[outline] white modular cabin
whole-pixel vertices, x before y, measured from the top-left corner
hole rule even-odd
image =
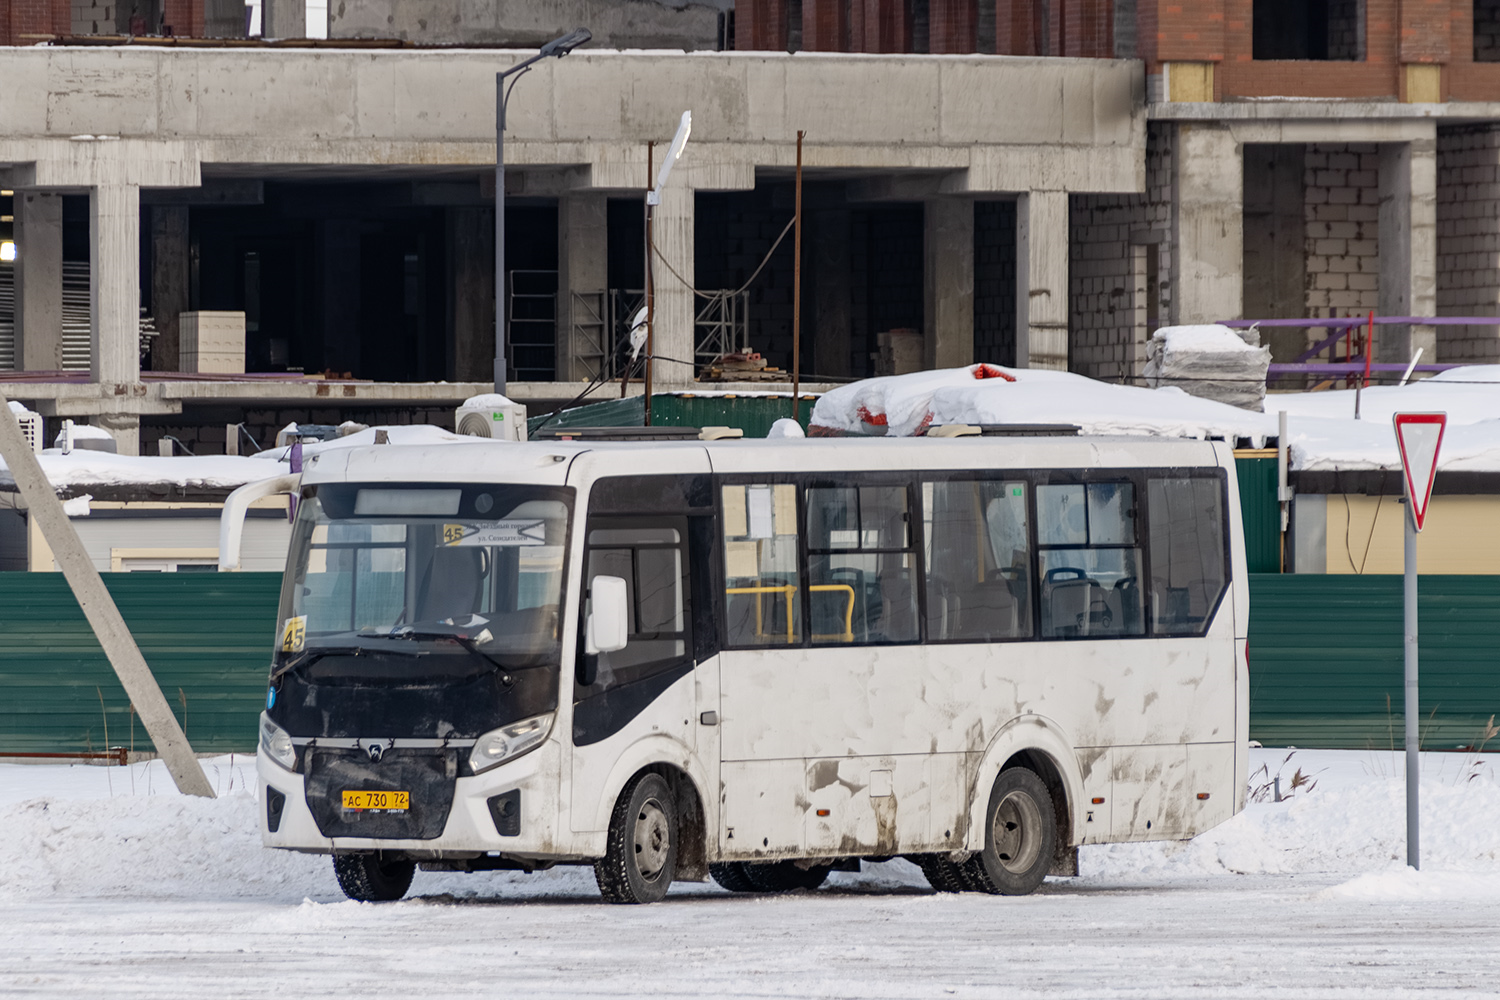
[[[748,892],[817,884],[830,868],[901,854],[913,858],[938,888],[1028,892],[1047,872],[1070,873],[1078,844],[1191,838],[1243,807],[1248,729],[1248,595],[1234,461],[1227,443],[1143,438],[970,437],[964,438],[366,447],[323,453],[307,463],[283,602],[282,629],[259,757],[266,845],[333,854],[345,890],[362,899],[401,896],[415,866],[467,870],[594,863],[606,897],[627,901],[658,899],[672,880],[705,878]],[[444,687],[464,691],[462,703],[407,710]],[[475,680],[492,663],[500,681]]]

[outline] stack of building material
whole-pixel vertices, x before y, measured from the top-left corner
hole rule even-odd
[[[790,381],[790,374],[784,370],[767,364],[759,352],[739,352],[722,355],[709,364],[700,376],[701,381],[747,382],[761,381]]]
[[[1259,334],[1254,330],[1238,331],[1222,325],[1204,325],[1165,327],[1157,330],[1147,345],[1147,360],[1144,372],[1149,387],[1176,387],[1192,395],[1260,412],[1265,394],[1270,351],[1259,344]]]
[[[245,313],[236,311],[192,311],[179,314],[179,358],[181,370],[186,372],[241,373],[245,372]]]

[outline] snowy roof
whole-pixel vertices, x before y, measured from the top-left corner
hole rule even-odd
[[[1135,435],[1227,439],[1247,438],[1256,446],[1277,434],[1277,411],[1286,410],[1293,469],[1309,471],[1398,469],[1400,464],[1390,417],[1396,412],[1444,411],[1450,416],[1439,464],[1443,471],[1500,472],[1500,366],[1468,366],[1402,387],[1375,387],[1361,391],[1359,421],[1354,420],[1354,390],[1267,395],[1263,414],[1192,396],[1173,386],[1154,389],[1109,384],[1071,373],[984,365],[862,380],[826,393],[813,408],[812,424],[846,433],[909,436],[939,424],[1075,424],[1085,435]]]
[[[57,491],[67,496],[88,490],[98,495],[100,487],[157,492],[163,487],[178,493],[225,493],[244,484],[289,472],[289,447],[268,449],[253,456],[129,456],[77,449],[66,455],[52,448],[37,457],[46,476]],[[303,445],[304,458],[325,450],[374,444],[376,431],[385,431],[391,444],[463,443],[494,446],[496,441],[461,435],[429,425],[378,426],[331,441]],[[14,481],[0,461],[0,490],[14,490]]]

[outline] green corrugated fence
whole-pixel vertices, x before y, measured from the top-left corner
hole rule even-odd
[[[104,573],[106,584],[196,751],[246,751],[255,747],[257,716],[263,704],[281,577],[279,573],[183,573]],[[72,752],[118,746],[151,751],[152,746],[61,573],[0,573],[0,755],[8,752]]]
[[[1307,747],[1384,748],[1402,745],[1402,592],[1400,576],[1251,575],[1251,736],[1265,744]],[[279,573],[195,574],[105,574],[106,582],[196,750],[253,750],[273,637],[280,578]],[[0,752],[101,750],[105,745],[152,748],[60,573],[2,573],[0,577]],[[1474,743],[1489,717],[1500,711],[1500,576],[1425,576],[1421,579],[1422,727],[1425,747],[1447,748]]]
[[[1403,592],[1401,575],[1285,575],[1251,575],[1251,736],[1267,745],[1389,749],[1403,746]],[[1447,749],[1476,743],[1489,717],[1500,713],[1500,576],[1432,575],[1419,579],[1419,619],[1421,731],[1424,748]]]
[[[1238,481],[1248,569],[1250,573],[1280,573],[1281,567],[1280,506],[1277,496],[1277,458],[1235,458]]]
[[[688,427],[725,426],[741,428],[746,438],[765,438],[776,420],[793,415],[791,395],[778,396],[699,393],[660,393],[652,395],[653,425],[667,427]],[[586,404],[552,417],[544,415],[531,416],[528,421],[528,433],[533,434],[544,425],[551,430],[572,427],[639,427],[644,425],[644,404],[642,396]],[[815,395],[803,394],[798,409],[798,420],[805,430],[817,399]]]

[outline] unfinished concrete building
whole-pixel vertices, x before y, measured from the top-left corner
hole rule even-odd
[[[0,368],[16,372],[0,388],[51,415],[87,418],[116,429],[125,451],[169,433],[212,453],[227,421],[246,418],[260,437],[290,419],[451,420],[454,403],[488,386],[494,354],[494,73],[526,56],[517,50],[587,17],[595,46],[539,65],[515,88],[506,147],[506,274],[498,305],[508,323],[510,393],[536,408],[570,400],[592,379],[617,374],[624,326],[640,302],[644,272],[643,189],[682,109],[694,111],[694,135],[656,213],[657,386],[690,386],[703,360],[745,346],[792,368],[793,272],[791,221],[796,132],[805,131],[801,369],[812,383],[875,374],[883,336],[909,330],[929,366],[981,361],[1063,368],[1126,382],[1140,378],[1149,332],[1166,323],[1360,314],[1495,316],[1500,304],[1500,3],[1246,0],[800,0],[689,4],[586,0],[530,5],[524,24],[457,2],[348,3],[327,14],[327,41],[194,41],[235,19],[197,0],[160,0],[175,39],[117,38],[119,16],[85,24],[74,0],[0,0],[0,172],[0,236],[17,259],[0,263]],[[1500,360],[1496,326],[1387,328],[1378,339],[1382,359]],[[242,316],[245,376],[181,377],[180,322],[225,313]],[[1319,333],[1284,329],[1268,334],[1277,361],[1299,358]]]

